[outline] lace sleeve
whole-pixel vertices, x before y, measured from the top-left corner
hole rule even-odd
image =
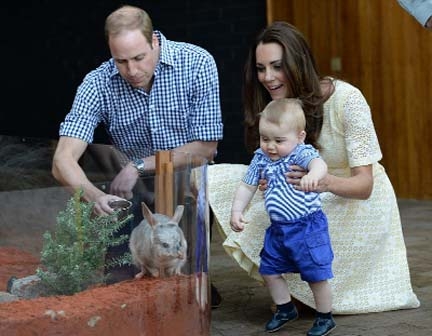
[[[369,106],[361,92],[356,88],[351,85],[351,90],[348,91],[343,102],[341,112],[343,113],[340,117],[343,123],[343,127],[345,131],[344,135],[349,164],[350,167],[371,164],[379,161],[382,157],[381,151],[372,118]]]

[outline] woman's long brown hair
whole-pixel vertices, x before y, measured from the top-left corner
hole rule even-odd
[[[279,21],[271,24],[259,34],[250,49],[244,69],[243,94],[245,143],[248,152],[252,153],[259,145],[258,123],[259,119],[258,115],[271,100],[271,96],[258,80],[256,61],[256,48],[261,43],[278,43],[282,48],[283,52],[282,67],[288,79],[293,98],[298,98],[302,101],[306,119],[306,130],[307,134],[305,142],[319,148],[317,140],[321,131],[323,120],[323,103],[327,97],[323,97],[321,90],[321,80],[331,81],[330,77],[325,79],[320,76],[313,56],[309,46],[302,34],[291,24]]]

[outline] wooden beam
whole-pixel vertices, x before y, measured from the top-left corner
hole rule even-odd
[[[172,159],[171,155],[171,151],[160,151],[156,153],[156,162],[155,185],[155,212],[169,216],[173,216],[173,201],[174,171]]]

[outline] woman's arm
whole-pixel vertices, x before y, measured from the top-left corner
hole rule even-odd
[[[355,167],[351,168],[351,177],[339,177],[334,175],[328,174],[322,179],[320,181],[316,192],[330,192],[341,197],[364,200],[370,197],[373,187],[373,182],[372,165]],[[286,174],[287,182],[294,184],[296,189],[301,189],[299,185],[301,176],[305,175],[305,171],[300,167],[292,165],[293,171]]]

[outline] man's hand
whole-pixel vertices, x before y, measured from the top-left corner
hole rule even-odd
[[[110,193],[117,196],[127,200],[131,199],[134,196],[132,191],[138,179],[138,172],[134,166],[129,162],[117,175],[113,180],[110,187]]]
[[[94,212],[96,215],[103,216],[108,215],[114,212],[114,209],[108,204],[113,201],[120,200],[124,200],[123,199],[117,196],[110,194],[105,194],[99,197],[98,197],[96,201],[95,200]]]

